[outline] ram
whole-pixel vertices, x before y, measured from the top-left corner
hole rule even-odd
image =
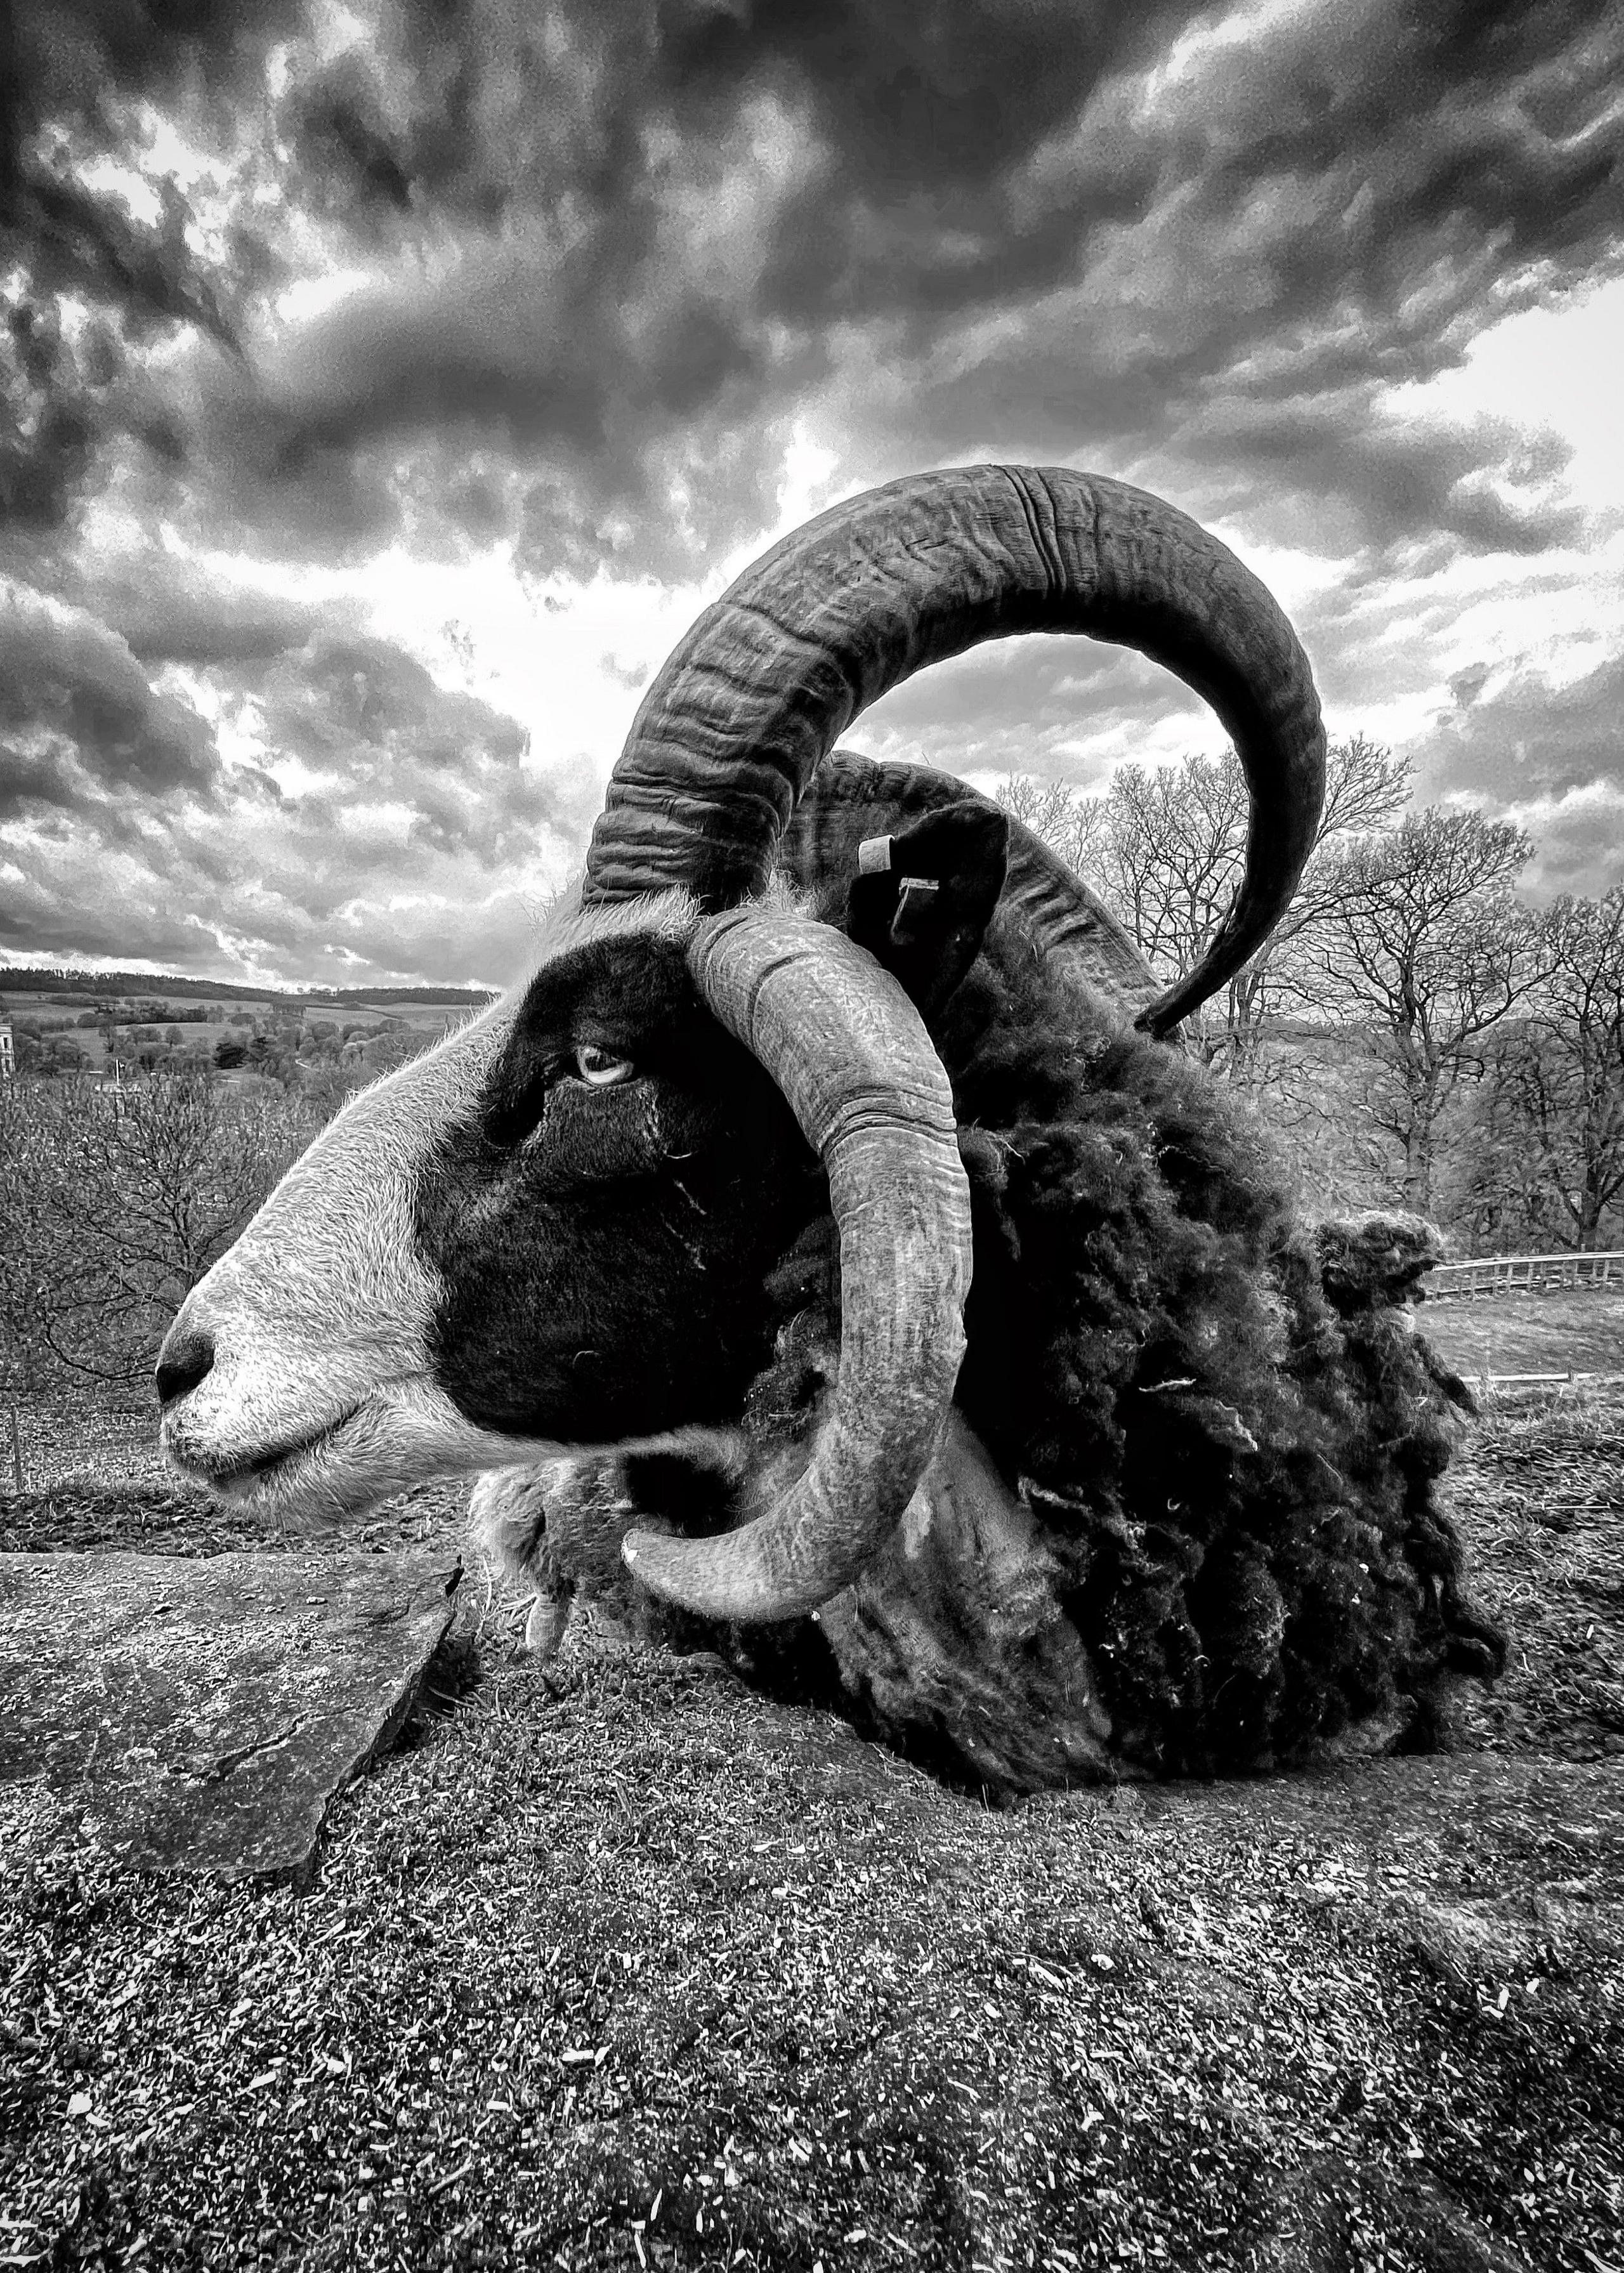
[[[596,1598],[677,1647],[711,1647],[777,1693],[826,1699],[914,1756],[1001,1791],[1089,1778],[1259,1768],[1363,1727],[1381,1741],[1426,1742],[1451,1677],[1496,1670],[1501,1643],[1463,1600],[1459,1544],[1435,1496],[1450,1444],[1448,1390],[1403,1300],[1430,1257],[1425,1227],[1385,1218],[1339,1234],[1292,1220],[1258,1140],[1177,1044],[1178,1024],[1254,953],[1287,904],[1315,836],[1324,737],[1307,660],[1273,599],[1231,553],[1184,515],[1139,490],[1065,470],[986,466],[904,480],[833,509],[766,555],[696,622],[647,694],[613,776],[578,889],[548,917],[528,978],[477,1019],[351,1101],[183,1304],[157,1367],[167,1451],[184,1472],[267,1517],[335,1520],[431,1474],[483,1473],[474,1502],[488,1545],[535,1593],[531,1641],[551,1647],[574,1602]],[[857,714],[909,673],[984,640],[1029,632],[1090,634],[1154,657],[1207,698],[1233,740],[1252,793],[1247,860],[1233,907],[1201,964],[1165,995],[1089,888],[996,806],[937,773],[830,753]]]

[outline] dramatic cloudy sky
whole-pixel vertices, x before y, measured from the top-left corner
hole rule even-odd
[[[1530,887],[1596,891],[1624,878],[1624,11],[1605,0],[19,0],[0,27],[0,960],[105,959],[290,979],[505,979],[519,966],[536,911],[575,861],[641,685],[694,611],[774,535],[841,495],[917,467],[994,456],[1067,462],[1144,483],[1206,519],[1274,584],[1306,639],[1334,734],[1362,730],[1410,754],[1422,798],[1468,799],[1523,821],[1539,845]],[[1019,641],[945,667],[887,699],[854,739],[992,783],[1012,766],[1098,785],[1119,761],[1221,746],[1200,704],[1136,660],[1067,642]]]

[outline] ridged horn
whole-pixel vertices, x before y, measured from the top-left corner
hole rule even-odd
[[[662,1596],[713,1617],[745,1621],[782,1618],[815,1609],[854,1579],[894,1529],[931,1458],[952,1396],[964,1344],[962,1314],[972,1266],[969,1191],[957,1149],[951,1087],[918,1014],[899,984],[869,956],[827,925],[752,904],[703,922],[686,952],[690,970],[708,1008],[776,1081],[827,1171],[842,1255],[842,1335],[836,1390],[805,1472],[774,1509],[741,1529],[699,1540],[632,1532],[622,1550],[635,1576]]]
[[[730,906],[760,888],[788,819],[821,758],[862,710],[912,672],[986,640],[1031,632],[1081,633],[1133,648],[1164,664],[1209,701],[1234,742],[1253,800],[1246,868],[1232,906],[1200,964],[1141,1016],[1139,1024],[1161,1034],[1224,983],[1262,941],[1288,904],[1313,844],[1323,794],[1324,739],[1310,665],[1288,622],[1265,588],[1225,546],[1175,508],[1135,487],[1060,469],[985,466],[909,477],[836,506],[772,548],[695,622],[648,690],[614,772],[587,859],[586,897],[614,900],[683,884],[710,909]]]

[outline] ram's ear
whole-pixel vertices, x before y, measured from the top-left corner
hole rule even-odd
[[[849,885],[846,926],[852,939],[868,949],[899,979],[927,1022],[952,996],[972,964],[1003,889],[1007,867],[1008,825],[1003,812],[978,799],[967,799],[935,811],[893,836],[866,839],[859,849],[859,872]]]

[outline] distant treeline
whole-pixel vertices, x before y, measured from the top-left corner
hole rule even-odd
[[[237,982],[115,970],[97,971],[0,966],[0,991],[73,994],[77,997],[143,995],[237,1001],[260,999],[273,1002],[343,1009],[363,1004],[460,1002],[477,1008],[493,999],[494,990],[471,987],[388,986],[345,989],[290,989],[259,987]]]

